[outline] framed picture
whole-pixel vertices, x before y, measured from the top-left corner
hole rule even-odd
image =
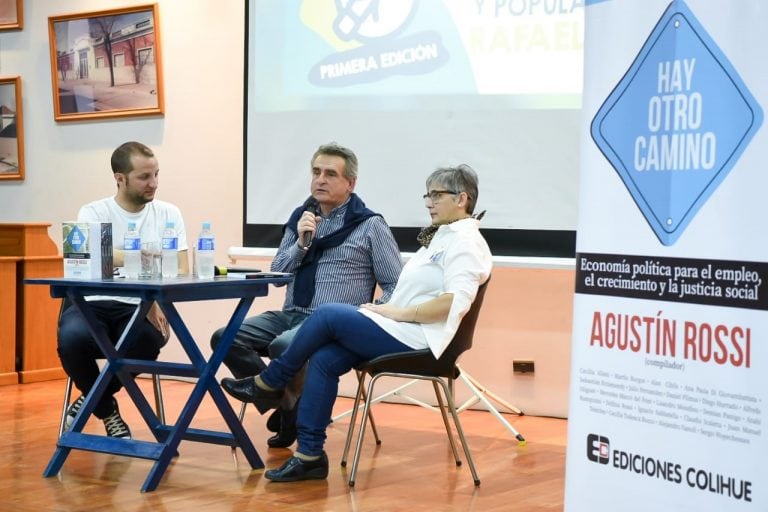
[[[13,77],[9,78],[0,78],[0,180],[24,180],[23,128],[21,84],[20,77]]]
[[[0,0],[0,30],[19,30],[23,28],[23,0]]]
[[[55,121],[74,121],[94,119],[154,115],[163,115],[164,105],[159,19],[157,4],[125,8],[49,17],[49,36],[54,112]]]

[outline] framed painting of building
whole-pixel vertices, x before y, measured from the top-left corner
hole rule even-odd
[[[11,77],[9,78],[0,78],[0,180],[24,180],[23,124],[21,89],[21,77]]]
[[[55,121],[72,121],[107,118],[159,115],[164,114],[164,104],[159,19],[157,4],[49,17],[49,40]]]
[[[19,30],[23,28],[23,0],[0,0],[0,30]]]

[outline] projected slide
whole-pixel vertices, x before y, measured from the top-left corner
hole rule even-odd
[[[284,223],[291,209],[309,194],[309,159],[319,144],[334,140],[355,150],[360,160],[360,174],[356,190],[370,207],[383,213],[392,227],[418,227],[428,221],[421,198],[426,176],[438,166],[466,163],[476,168],[481,180],[479,208],[488,210],[482,226],[495,229],[575,230],[579,123],[583,69],[583,0],[250,0],[246,65],[247,76],[246,223],[257,227]]]
[[[269,73],[270,81],[256,81],[257,97],[252,98],[252,107],[266,111],[324,106],[318,97],[360,95],[378,96],[459,94],[464,95],[519,95],[517,107],[579,107],[582,81],[583,2],[569,0],[305,0],[299,1],[259,1],[255,2],[256,31],[251,31],[254,66]],[[379,107],[390,108],[392,104],[385,102]]]

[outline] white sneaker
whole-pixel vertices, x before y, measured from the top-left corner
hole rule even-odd
[[[65,419],[65,431],[70,430],[78,413],[80,410],[84,402],[84,397],[85,396],[81,395],[68,407],[67,412]]]

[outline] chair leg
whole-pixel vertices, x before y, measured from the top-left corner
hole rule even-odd
[[[371,429],[374,436],[376,445],[381,445],[381,440],[378,434],[377,428],[374,419],[373,415],[372,408],[369,408],[368,417],[370,424]]]
[[[373,408],[369,408],[368,417],[373,435],[374,435],[376,445],[381,445],[381,440],[378,434],[378,431],[375,422],[372,409]],[[363,400],[367,400],[367,396],[364,386],[362,389],[362,396]]]
[[[439,385],[438,384],[436,379],[432,381],[436,397],[448,438],[454,457],[455,462],[457,466],[460,466],[462,462],[459,456],[453,436],[453,433],[451,429],[446,411],[446,406],[443,400]]]
[[[357,419],[357,414],[363,394],[364,379],[365,375],[356,370],[356,374],[358,379],[358,385],[352,409],[351,410],[351,416],[348,429],[341,461],[341,466],[346,468],[350,445],[355,430]]]
[[[358,437],[351,470],[348,483],[350,487],[354,487],[355,483],[355,478],[358,465],[362,449],[362,444],[366,425],[369,415],[374,386],[380,375],[376,375],[371,377],[368,387],[361,423],[358,434]]]
[[[474,461],[460,422],[452,394],[449,389],[448,384],[441,378],[427,379],[432,380],[436,396],[448,437],[457,466],[461,466],[461,462],[447,415],[446,408],[450,411],[460,441],[471,472],[475,486],[480,486],[480,480],[475,467]],[[357,392],[352,410],[352,417],[348,431],[344,452],[342,458],[342,466],[345,466],[352,436],[354,432],[357,412],[360,400],[365,396],[363,412],[358,432],[357,442],[349,475],[348,485],[354,488],[356,475],[361,454],[367,420],[371,417],[370,412],[374,387],[377,379],[383,376],[399,376],[392,374],[383,373],[372,376],[364,393],[363,386],[364,375],[360,377]]]
[[[461,443],[472,475],[475,487],[480,485],[480,480],[475,467],[474,461],[463,431],[458,415],[453,398],[445,383],[442,379],[438,379],[434,382],[440,385],[444,391],[449,408]]]
[[[242,402],[238,416],[238,420],[242,425],[246,411],[246,410],[248,403],[246,402]],[[232,445],[231,450],[232,456],[234,457],[235,461],[236,463],[237,461],[236,453],[237,451],[237,447]]]
[[[238,415],[238,419],[241,423],[243,422],[246,411],[247,406],[247,402],[243,402],[242,401],[240,410]]]
[[[162,397],[161,379],[158,374],[152,374],[153,387],[154,393],[156,414],[161,424],[165,425],[166,421],[165,418],[163,396]]]
[[[65,392],[60,421],[59,434],[59,438],[63,434],[65,429],[67,412],[70,404],[72,386],[73,384],[71,377],[67,377],[67,382],[65,388]]]

